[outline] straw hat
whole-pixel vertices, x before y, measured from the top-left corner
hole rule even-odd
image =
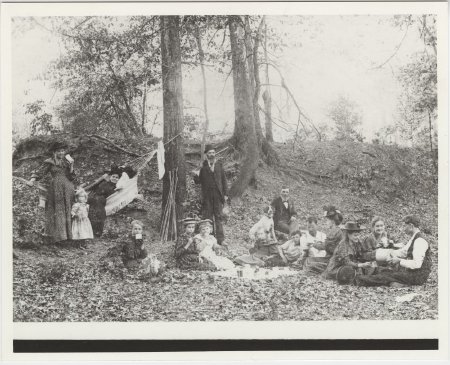
[[[197,218],[193,217],[188,217],[182,220],[181,221],[184,227],[185,226],[191,224],[196,224],[200,221]]]
[[[209,219],[204,219],[202,220],[198,223],[200,227],[207,224],[207,225],[212,226],[213,222]]]

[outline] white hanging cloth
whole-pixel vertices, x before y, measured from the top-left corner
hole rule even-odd
[[[159,141],[158,144],[157,149],[157,153],[158,171],[160,181],[164,176],[165,172],[164,162],[165,164],[165,151],[163,141]]]
[[[139,195],[138,190],[138,176],[139,172],[153,157],[157,150],[155,150],[150,153],[140,162],[139,166],[134,166],[138,172],[134,177],[130,179],[127,173],[123,172],[121,176],[116,185],[116,191],[111,195],[107,199],[105,208],[107,216],[114,214],[123,208],[134,200]]]

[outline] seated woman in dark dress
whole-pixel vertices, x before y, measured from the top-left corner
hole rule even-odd
[[[361,242],[362,248],[362,259],[365,261],[370,261],[375,263],[377,259],[377,251],[380,252],[379,249],[392,249],[394,246],[394,242],[390,238],[386,230],[384,221],[380,216],[376,216],[372,218],[371,224],[372,230],[370,234],[364,238]],[[369,275],[377,272],[377,267],[375,266],[363,270],[363,274]]]
[[[315,274],[321,274],[327,267],[328,263],[340,241],[343,239],[343,234],[339,226],[342,222],[343,216],[341,212],[333,206],[325,206],[324,211],[328,227],[326,238],[324,242],[318,242],[311,245],[318,250],[326,250],[326,257],[308,257],[305,261],[304,268],[308,273]]]
[[[121,170],[117,166],[113,165],[110,171],[107,172],[109,179],[101,182],[89,193],[88,203],[90,207],[89,214],[89,219],[91,223],[93,229],[94,237],[98,238],[102,236],[104,228],[106,217],[106,212],[105,208],[107,199],[107,197],[113,194],[116,188],[117,181],[118,181],[121,175]]]
[[[202,270],[212,271],[215,270],[214,265],[210,263],[206,260],[201,260],[196,245],[194,241],[195,229],[198,219],[192,218],[185,218],[183,221],[185,231],[178,236],[175,248],[175,258],[177,267],[181,269]]]
[[[348,221],[344,227],[344,238],[338,245],[335,250],[333,255],[330,259],[326,269],[323,273],[322,276],[327,279],[336,280],[341,284],[351,284],[357,273],[360,273],[362,268],[367,268],[372,266],[372,262],[361,262],[362,247],[359,240],[361,232],[364,228],[359,225],[359,223]]]

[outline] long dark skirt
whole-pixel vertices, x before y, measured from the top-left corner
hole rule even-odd
[[[403,270],[397,271],[390,269],[386,269],[378,274],[372,275],[361,275],[356,277],[356,281],[357,285],[362,286],[389,286],[391,283],[396,282],[406,285],[410,286],[419,285],[423,285],[428,278],[430,272],[423,270]]]
[[[304,269],[307,273],[314,274],[322,274],[326,269],[330,260],[330,257],[309,257],[305,260],[304,265]]]
[[[177,258],[176,263],[177,263],[177,267],[183,270],[188,270],[211,271],[215,271],[216,269],[214,265],[206,260],[203,260],[203,262],[200,262],[198,254],[191,253],[187,253]]]
[[[48,189],[46,206],[45,210],[46,220],[46,225],[45,232],[49,243],[53,243],[72,239],[71,209],[74,198],[74,185],[64,174],[56,174],[50,184]]]

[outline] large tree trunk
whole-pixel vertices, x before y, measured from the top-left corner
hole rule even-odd
[[[262,132],[261,123],[259,113],[260,106],[259,106],[260,84],[261,86],[259,73],[260,63],[258,59],[259,47],[262,34],[263,25],[265,24],[265,16],[263,16],[259,25],[253,45],[252,45],[250,24],[249,23],[248,17],[246,17],[246,39],[247,59],[249,63],[249,73],[251,78],[253,111],[255,118],[255,129],[259,150],[261,151],[263,159],[270,165],[275,165],[279,163],[279,159],[278,155],[266,138],[264,136]]]
[[[242,195],[254,175],[259,162],[259,152],[256,135],[255,126],[255,118],[253,109],[252,94],[252,89],[248,67],[245,45],[245,37],[242,19],[238,16],[229,16],[230,41],[231,45],[234,95],[235,121],[233,140],[236,148],[243,154],[243,158],[239,175],[237,179],[230,189],[230,198],[237,197]]]
[[[164,143],[183,133],[184,126],[183,113],[182,83],[181,60],[179,29],[180,20],[178,16],[161,16],[160,20],[161,36],[162,85],[163,89],[163,123]],[[168,172],[176,170],[178,179],[175,197],[176,209],[176,222],[183,218],[183,203],[185,199],[186,189],[185,163],[183,138],[179,137],[166,145],[165,160],[165,167],[166,173],[163,179],[163,188],[162,207],[164,208],[169,194],[170,187],[169,176]],[[173,237],[173,226],[169,233],[169,237]]]
[[[204,153],[206,142],[207,135],[209,127],[209,120],[207,100],[207,89],[206,74],[204,64],[204,54],[201,39],[199,27],[195,27],[195,36],[198,48],[199,54],[199,58],[201,69],[203,85],[203,105],[204,109],[205,123],[202,136],[201,151],[201,160],[203,161],[205,158]]]

